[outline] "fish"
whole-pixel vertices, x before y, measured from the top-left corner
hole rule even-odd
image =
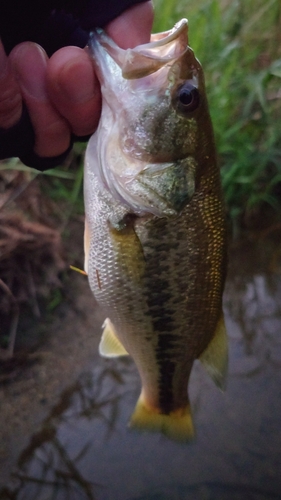
[[[189,441],[195,433],[188,391],[189,376],[195,360],[199,359],[219,388],[224,388],[227,371],[228,347],[222,304],[227,259],[225,210],[212,126],[206,94],[203,70],[188,43],[188,20],[182,19],[171,30],[152,35],[150,42],[127,50],[121,48],[100,28],[92,33],[89,43],[89,51],[101,86],[102,108],[99,126],[87,144],[84,173],[85,225],[84,243],[85,253],[85,268],[91,289],[106,318],[99,347],[99,354],[107,358],[130,355],[133,359],[140,375],[142,390],[128,426],[137,430],[159,432],[171,439],[182,442]]]

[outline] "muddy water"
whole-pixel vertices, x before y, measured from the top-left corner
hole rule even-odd
[[[138,375],[132,362],[128,359],[109,361],[93,356],[90,367],[80,372],[76,379],[61,395],[61,399],[43,423],[40,431],[30,437],[29,444],[21,454],[14,474],[0,495],[1,499],[34,500],[61,499],[134,500],[257,500],[281,499],[281,283],[280,246],[262,239],[257,242],[249,240],[232,248],[224,304],[229,340],[230,363],[226,393],[219,392],[198,362],[195,364],[190,381],[190,395],[197,435],[195,441],[189,444],[177,444],[160,435],[138,433],[128,430],[127,423],[139,394],[140,387]]]

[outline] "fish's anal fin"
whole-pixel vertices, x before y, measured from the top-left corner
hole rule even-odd
[[[200,356],[199,359],[205,368],[207,372],[216,384],[221,390],[225,390],[225,384],[228,366],[228,344],[225,324],[224,319],[223,312],[222,312],[218,321],[214,336],[210,342],[207,347]]]
[[[108,317],[104,322],[103,327],[104,328],[99,346],[99,352],[101,356],[109,358],[121,356],[128,355],[128,353],[125,349],[122,344],[117,337],[112,323]]]
[[[180,442],[186,442],[193,439],[195,434],[189,404],[184,408],[175,411],[168,414],[162,414],[158,411],[147,407],[142,395],[141,395],[136,405],[133,415],[132,415],[129,423],[129,427],[135,430],[155,432],[159,432],[171,439]]]

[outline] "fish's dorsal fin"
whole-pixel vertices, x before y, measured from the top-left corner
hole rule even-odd
[[[225,387],[225,381],[227,373],[228,363],[228,344],[224,319],[223,312],[222,312],[217,324],[214,336],[210,342],[207,347],[199,357],[200,361],[203,365],[210,376],[218,387],[223,390]]]
[[[121,356],[128,355],[128,353],[125,349],[120,341],[117,337],[112,323],[108,317],[104,322],[103,327],[104,328],[99,346],[99,352],[101,356],[109,358]]]

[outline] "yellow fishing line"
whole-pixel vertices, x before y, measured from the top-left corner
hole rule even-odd
[[[70,265],[70,267],[69,265],[70,269],[75,271],[83,275],[87,276],[87,273],[85,271],[78,268],[74,266]]]

